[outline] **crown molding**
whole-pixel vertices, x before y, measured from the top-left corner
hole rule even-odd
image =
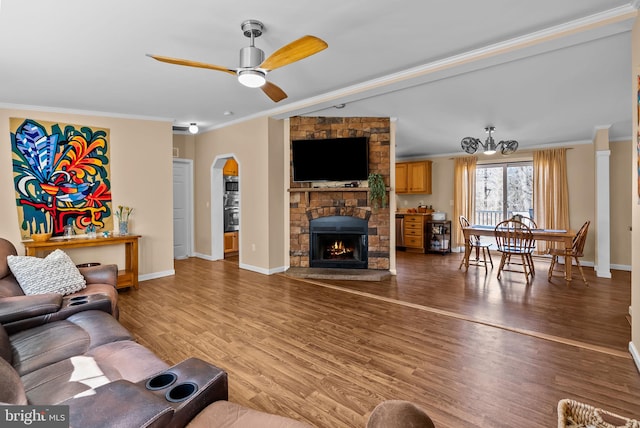
[[[5,103],[0,103],[0,108],[4,109],[19,110],[35,111],[55,113],[80,115],[89,116],[109,117],[116,118],[138,120],[145,120],[163,122],[169,122],[173,123],[174,119],[170,118],[151,116],[126,114],[110,112],[72,109],[52,106],[40,106]]]

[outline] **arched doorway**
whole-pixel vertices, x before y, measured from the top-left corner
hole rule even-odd
[[[211,235],[211,250],[212,260],[219,260],[224,259],[225,237],[225,188],[224,169],[225,165],[229,159],[234,159],[238,165],[238,177],[240,177],[240,165],[237,158],[233,153],[217,155],[211,166]],[[238,188],[240,192],[241,181],[238,179]],[[241,252],[238,243],[238,254],[241,255]],[[241,212],[241,207],[239,202],[238,205],[239,212]]]

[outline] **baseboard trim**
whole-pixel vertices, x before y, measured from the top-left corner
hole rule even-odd
[[[631,265],[617,264],[610,264],[610,270],[631,271]],[[585,267],[591,267],[595,269],[597,272],[597,267],[593,261],[580,261],[581,265]],[[610,275],[609,278],[611,277]]]
[[[259,273],[266,275],[270,275],[280,273],[282,273],[286,271],[286,267],[284,266],[268,269],[242,263],[241,264],[240,262],[239,267],[243,269]]]
[[[631,265],[613,264],[611,264],[610,267],[614,270],[627,271],[631,271],[632,270]]]
[[[175,271],[176,270],[173,269],[169,270],[147,274],[139,275],[138,277],[138,281],[140,282],[148,280],[150,280],[163,277],[175,275]]]
[[[214,261],[219,260],[214,258],[210,255],[205,254],[201,253],[194,253],[194,255],[195,257],[210,261]]]
[[[633,342],[629,342],[629,349],[630,353],[638,371],[640,372],[640,354],[635,346]]]

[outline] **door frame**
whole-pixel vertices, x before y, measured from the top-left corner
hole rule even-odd
[[[187,196],[186,218],[188,223],[187,228],[187,257],[193,257],[195,253],[194,242],[194,237],[195,233],[194,226],[194,175],[193,159],[173,158],[173,164],[180,164],[186,166]],[[175,230],[174,235],[175,237]]]
[[[211,260],[220,260],[224,259],[224,232],[223,201],[224,188],[223,179],[223,169],[226,162],[229,158],[233,158],[238,164],[238,176],[240,176],[241,170],[241,166],[237,157],[232,153],[217,155],[211,165],[210,172],[210,179],[211,201],[210,205],[211,255]],[[240,212],[241,220],[240,224],[242,225],[242,180],[239,180],[240,200]],[[238,253],[240,262],[242,261],[242,252],[241,243],[238,242],[239,249]]]

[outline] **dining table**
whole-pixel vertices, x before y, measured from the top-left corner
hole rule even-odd
[[[534,240],[539,241],[559,242],[563,244],[566,251],[569,255],[576,235],[576,231],[572,230],[550,229],[532,228],[531,230]],[[471,226],[462,228],[465,243],[464,266],[468,270],[470,256],[471,252],[470,236],[486,236],[495,237],[495,226],[487,225],[473,225]],[[570,258],[565,257],[565,269],[564,276],[567,283],[571,282],[572,263]]]

